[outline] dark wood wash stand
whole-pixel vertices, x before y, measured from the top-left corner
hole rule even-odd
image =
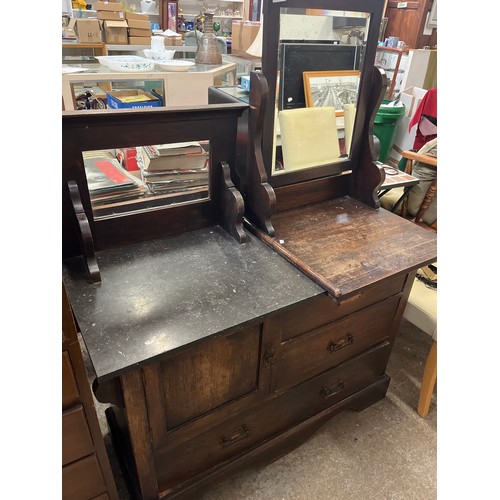
[[[273,460],[296,447],[329,418],[344,409],[361,410],[384,397],[390,380],[385,370],[417,267],[436,258],[435,235],[377,207],[376,191],[383,175],[373,162],[368,135],[383,88],[381,79],[361,87],[359,124],[353,136],[352,172],[339,173],[334,166],[322,168],[317,178],[294,177],[292,183],[274,186],[261,156],[267,99],[270,93],[264,74],[252,73],[251,107],[234,101],[188,109],[63,113],[63,281],[97,376],[92,389],[99,400],[114,405],[106,412],[117,451],[136,498],[198,498],[201,490],[241,468]],[[146,211],[96,220],[93,215],[81,157],[84,150],[185,141],[194,138],[211,140],[210,199],[202,202]],[[235,167],[238,116],[248,112],[248,159],[244,180]],[[368,50],[368,75],[375,56]],[[383,2],[375,2],[379,21]],[[318,7],[331,8],[331,2],[318,2]],[[343,10],[351,10],[346,3],[337,2]]]

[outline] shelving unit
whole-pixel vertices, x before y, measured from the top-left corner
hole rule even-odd
[[[155,69],[151,72],[131,73],[114,72],[101,65],[80,65],[87,71],[75,73],[62,74],[62,90],[64,109],[68,111],[76,109],[74,97],[75,84],[85,83],[89,84],[97,83],[99,87],[107,91],[111,90],[113,82],[158,82],[162,87],[165,100],[167,106],[184,105],[199,105],[208,104],[208,86],[221,85],[223,80],[226,80],[228,85],[234,85],[236,74],[236,64],[228,62],[215,66],[197,64],[187,72],[171,72]]]
[[[401,87],[408,59],[408,55],[410,48],[406,47],[401,49],[386,47],[377,47],[375,62],[375,66],[385,71],[388,79],[388,84],[385,99],[390,100],[394,99],[402,89]]]
[[[230,32],[232,31],[232,20],[242,20],[244,17],[244,12],[245,0],[219,0],[217,8],[214,15],[214,19],[223,22],[225,26],[221,26],[220,34],[225,31]],[[182,10],[182,14],[186,20],[194,20],[202,11],[202,3],[196,0],[180,0],[179,5]]]

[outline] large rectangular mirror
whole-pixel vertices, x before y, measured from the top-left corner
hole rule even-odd
[[[359,143],[365,116],[365,110],[384,0],[364,1],[287,0],[280,2],[269,0],[264,2],[263,15],[264,30],[262,70],[268,82],[270,98],[264,122],[263,149],[264,161],[271,185],[276,186],[343,173],[355,168]],[[320,143],[325,147],[310,146]]]

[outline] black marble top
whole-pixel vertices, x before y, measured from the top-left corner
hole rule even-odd
[[[326,292],[261,241],[250,234],[248,243],[240,244],[218,226],[207,228],[163,239],[150,241],[96,253],[103,282],[95,284],[87,283],[80,258],[69,259],[63,263],[63,280],[98,380],[102,382],[155,358],[210,336],[258,319],[269,313],[290,306],[309,298]]]

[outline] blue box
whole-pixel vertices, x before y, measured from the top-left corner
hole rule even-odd
[[[162,107],[162,100],[147,92],[134,89],[125,89],[123,90],[118,90],[106,93],[108,108],[119,109],[141,108]],[[146,96],[149,100],[132,102],[124,102],[120,99],[135,97],[138,96]]]
[[[248,76],[242,76],[241,79],[240,87],[244,90],[246,91],[250,91],[250,77]]]

